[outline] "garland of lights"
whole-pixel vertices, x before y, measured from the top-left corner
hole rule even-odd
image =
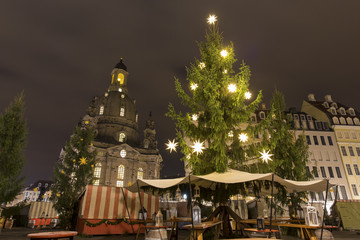
[[[100,220],[100,221],[96,223],[92,223],[88,221],[85,219],[84,218],[84,222],[87,226],[92,227],[96,227],[100,225],[106,223],[104,224],[111,225],[117,225],[123,222],[124,222],[130,225],[138,224],[139,223],[131,222],[125,218],[122,219],[116,220],[117,221],[113,222],[107,219]]]

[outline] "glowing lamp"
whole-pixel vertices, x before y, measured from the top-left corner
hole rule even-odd
[[[147,211],[143,206],[139,211],[138,215],[138,219],[141,220],[146,220],[147,218]]]
[[[157,214],[156,213],[155,221],[155,225],[158,226],[163,226],[163,215],[160,210],[159,210]]]
[[[192,120],[195,121],[199,120],[198,119],[198,115],[197,114],[193,114],[192,116]]]
[[[194,198],[199,198],[200,196],[200,189],[198,185],[196,185],[194,189]]]
[[[201,225],[201,210],[199,206],[197,205],[193,207],[193,211],[192,213],[193,217],[193,221],[194,225]]]

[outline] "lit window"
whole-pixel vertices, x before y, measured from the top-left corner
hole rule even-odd
[[[348,175],[353,175],[352,170],[350,164],[346,164],[346,168],[348,173]]]
[[[137,174],[137,179],[143,179],[143,176],[144,172],[142,168],[139,168]]]
[[[358,194],[359,196],[358,191],[355,184],[351,184],[352,190],[354,194],[354,196],[358,196]]]
[[[117,178],[120,179],[124,179],[124,173],[125,169],[124,165],[119,165],[118,167],[118,171]]]
[[[125,109],[126,108],[122,107],[120,109],[120,116],[122,116],[122,118],[125,114]]]
[[[104,106],[102,105],[100,106],[99,115],[103,115],[104,113]]]
[[[119,142],[124,142],[125,140],[126,135],[124,133],[120,133],[119,136]]]
[[[99,185],[99,179],[95,179],[97,180],[94,180],[93,185]]]
[[[116,185],[118,187],[123,187],[124,183],[122,180],[117,180]]]
[[[101,174],[101,164],[99,163],[97,163],[95,168],[94,171],[94,177],[96,178],[100,178]]]
[[[124,149],[123,148],[120,152],[120,156],[123,158],[127,157],[126,156],[126,150]]]

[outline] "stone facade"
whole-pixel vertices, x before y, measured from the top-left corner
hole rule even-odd
[[[140,141],[138,123],[138,114],[136,108],[136,101],[129,97],[127,88],[128,76],[127,68],[121,60],[114,68],[111,74],[111,82],[107,91],[101,96],[93,98],[87,111],[87,113],[82,119],[81,125],[91,125],[96,129],[97,135],[93,144],[97,152],[97,163],[94,169],[94,175],[95,179],[94,184],[101,185],[123,187],[127,186],[135,182],[137,178],[152,179],[158,179],[160,176],[162,158],[157,147],[155,124],[151,117],[151,112],[146,123],[144,134],[144,139]]]

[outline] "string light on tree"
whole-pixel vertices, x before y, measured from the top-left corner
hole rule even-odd
[[[207,22],[210,24],[215,24],[215,23],[217,20],[217,16],[213,15],[209,15],[208,19],[207,17]]]
[[[205,63],[203,62],[202,61],[199,65],[200,69],[204,69],[205,67]]]
[[[193,90],[196,90],[198,86],[196,83],[191,83],[190,87],[192,91]]]
[[[166,144],[167,146],[167,150],[171,151],[170,152],[170,154],[173,150],[174,151],[176,152],[176,148],[178,144],[179,143],[175,142],[175,138],[173,141],[168,140],[168,143]]]
[[[231,94],[232,93],[236,92],[237,88],[235,84],[232,83],[228,85],[228,90]]]
[[[228,135],[231,139],[233,136],[233,131],[231,130],[228,134]]]
[[[205,148],[203,145],[204,145],[204,142],[201,142],[197,140],[197,142],[196,140],[193,144],[193,146],[190,146],[193,148],[193,152],[196,152],[198,156],[199,152],[201,154]]]
[[[224,69],[223,73],[226,74],[228,73],[227,69]]]
[[[272,161],[271,156],[272,156],[274,155],[269,153],[270,151],[271,150],[265,151],[265,150],[264,148],[263,152],[260,152],[261,156],[260,158],[265,162],[268,163],[268,161]]]
[[[195,121],[199,120],[198,119],[198,115],[197,114],[193,114],[192,116],[192,120]]]
[[[225,49],[221,51],[220,54],[223,58],[227,57],[228,55],[227,49],[226,51]]]
[[[252,95],[250,92],[245,92],[245,99],[250,99]]]
[[[243,133],[239,134],[239,140],[242,142],[247,142],[248,141],[248,137],[246,133]]]

